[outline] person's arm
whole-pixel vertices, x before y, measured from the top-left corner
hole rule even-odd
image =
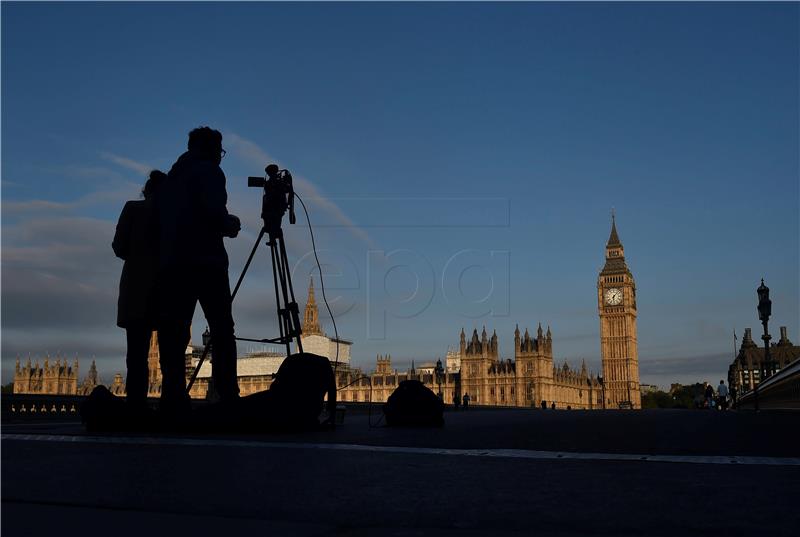
[[[225,175],[218,166],[212,166],[201,185],[200,200],[201,209],[208,224],[211,229],[220,233],[224,236],[235,237],[240,229],[239,219],[235,216],[228,213],[226,206],[227,202],[226,181]]]
[[[128,257],[130,249],[130,239],[132,223],[132,208],[130,200],[124,206],[118,221],[114,238],[112,242],[112,248],[116,256],[124,260]]]

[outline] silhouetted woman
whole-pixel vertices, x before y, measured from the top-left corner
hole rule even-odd
[[[118,222],[112,246],[116,256],[125,261],[120,281],[119,290],[117,325],[126,329],[127,338],[126,375],[127,403],[134,409],[145,409],[148,390],[148,353],[152,331],[156,328],[157,310],[157,277],[159,246],[158,215],[156,204],[160,187],[167,175],[157,170],[152,170],[142,192],[144,200],[129,201],[125,204]]]

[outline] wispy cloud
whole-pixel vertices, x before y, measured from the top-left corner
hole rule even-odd
[[[294,183],[296,190],[307,204],[313,204],[323,211],[361,240],[365,242],[372,248],[378,248],[367,232],[356,224],[351,218],[347,216],[341,208],[321,193],[317,186],[307,179],[293,174]],[[254,142],[244,138],[234,133],[226,133],[226,146],[237,156],[260,167],[268,163],[275,163],[281,166],[280,161],[270,155]]]
[[[131,182],[125,182],[112,189],[100,190],[89,193],[70,201],[57,201],[41,199],[17,200],[3,200],[2,209],[5,214],[17,216],[21,215],[48,212],[64,213],[99,205],[117,204],[135,197],[141,189],[141,185]]]
[[[58,202],[47,200],[33,199],[35,200],[11,201],[2,201],[3,212],[12,214],[45,211],[57,211],[69,209],[74,204],[68,203]]]
[[[103,158],[120,166],[134,171],[144,176],[148,175],[149,173],[154,167],[147,163],[140,162],[129,158],[106,152],[103,152],[99,155]]]

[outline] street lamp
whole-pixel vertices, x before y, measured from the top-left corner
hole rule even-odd
[[[208,326],[206,328],[202,335],[202,340],[204,348],[206,347],[210,344],[211,336]]]
[[[764,280],[762,277],[761,284],[757,289],[759,301],[757,309],[759,314],[759,318],[762,323],[764,333],[762,337],[765,349],[760,382],[763,382],[765,379],[773,374],[773,370],[770,353],[770,347],[769,342],[771,338],[768,332],[768,321],[771,314],[771,301],[769,298],[769,288],[764,284]]]
[[[438,394],[440,398],[443,398],[442,390],[441,389],[442,377],[444,373],[444,369],[441,360],[442,359],[438,359],[435,367],[434,374],[435,372],[436,381],[438,385]]]

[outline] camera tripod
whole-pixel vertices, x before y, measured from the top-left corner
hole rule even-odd
[[[294,194],[291,174],[286,170],[281,170],[273,164],[264,168],[268,178],[248,177],[248,187],[264,187],[261,214],[263,225],[231,295],[231,300],[234,300],[258,248],[265,235],[269,237],[266,243],[270,249],[274,286],[280,335],[275,338],[266,338],[258,339],[237,337],[235,340],[286,345],[287,358],[291,353],[291,342],[296,342],[298,352],[302,353],[301,330],[298,305],[295,299],[281,222],[288,209],[290,225],[295,223],[294,204]],[[202,355],[187,384],[186,393],[189,393],[211,348],[213,332],[205,345]]]

